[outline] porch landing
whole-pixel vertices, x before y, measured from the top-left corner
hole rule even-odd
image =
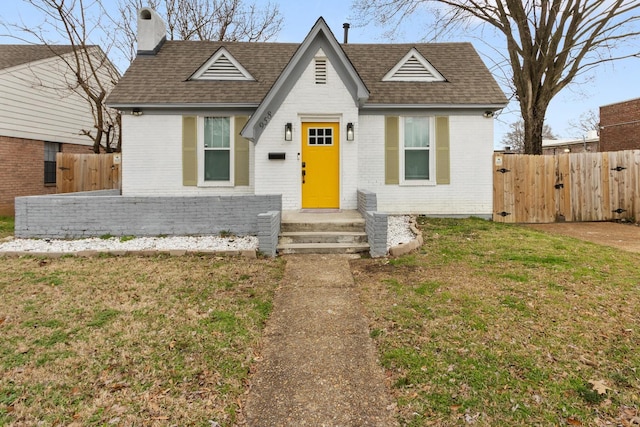
[[[282,254],[303,253],[355,253],[366,252],[370,250],[365,229],[365,220],[357,210],[296,210],[294,211],[283,211],[281,219],[281,231],[277,248],[278,253]]]

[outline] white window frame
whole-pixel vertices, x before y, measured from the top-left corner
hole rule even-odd
[[[435,120],[434,116],[416,115],[400,116],[399,122],[400,168],[400,185],[407,186],[415,186],[436,185],[436,169],[435,125]],[[405,148],[405,118],[425,118],[428,120],[429,132],[429,142],[428,146],[429,158],[429,180],[409,180],[405,179],[405,151],[415,150],[415,148]]]
[[[197,131],[198,134],[197,139],[198,175],[198,187],[234,187],[234,177],[235,173],[234,168],[235,161],[234,157],[235,147],[235,117],[230,115],[222,115],[213,114],[209,115],[198,116]],[[207,181],[204,179],[205,175],[205,155],[204,136],[205,118],[229,118],[229,149],[230,153],[229,156],[229,180],[225,181]]]

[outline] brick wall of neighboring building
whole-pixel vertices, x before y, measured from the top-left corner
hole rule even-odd
[[[44,141],[0,136],[0,157],[3,163],[0,167],[0,215],[7,216],[14,216],[14,198],[20,196],[51,194],[56,192],[55,184],[44,185]],[[77,144],[60,144],[61,152],[78,153],[91,153],[91,147]]]
[[[600,151],[614,151],[640,149],[640,98],[600,107]]]

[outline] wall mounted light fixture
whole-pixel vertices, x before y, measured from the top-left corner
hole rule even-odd
[[[133,108],[131,112],[131,115],[136,116],[141,116],[142,114],[142,112],[140,108]]]
[[[492,118],[494,116],[494,112],[489,110],[488,110],[484,112],[483,115],[484,118]]]
[[[349,122],[348,124],[347,122],[346,131],[347,131],[346,136],[347,141],[353,141],[354,139],[354,127],[353,123]]]
[[[284,137],[285,141],[291,141],[292,139],[292,123],[286,123],[285,126],[285,130]]]

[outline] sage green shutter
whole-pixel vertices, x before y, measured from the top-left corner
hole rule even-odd
[[[182,122],[182,157],[183,179],[183,186],[197,186],[197,118],[192,116],[183,116]]]
[[[450,184],[450,148],[449,125],[449,117],[436,117],[436,184]]]
[[[241,136],[240,132],[248,121],[248,117],[244,116],[236,116],[234,125],[235,129],[234,146],[234,186],[249,186],[249,141]]]
[[[385,184],[399,184],[399,117],[389,116],[385,118]]]

